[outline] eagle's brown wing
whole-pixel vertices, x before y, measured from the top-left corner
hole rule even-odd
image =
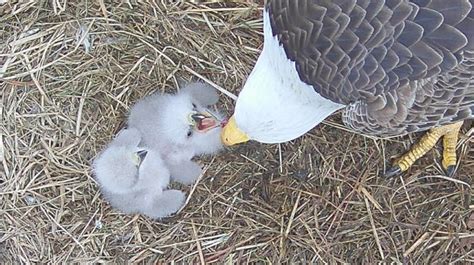
[[[400,135],[405,133],[425,130],[432,127],[474,117],[474,0],[391,0],[381,1],[359,0],[269,0],[266,5],[274,35],[277,35],[289,58],[294,61],[301,79],[312,86],[321,95],[335,102],[347,104],[343,121],[349,126],[364,133],[382,136]]]

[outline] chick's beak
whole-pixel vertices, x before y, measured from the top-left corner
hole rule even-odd
[[[137,154],[139,158],[139,165],[143,162],[148,152],[149,151],[143,150],[139,151],[138,150]]]
[[[140,167],[141,164],[145,158],[148,152],[149,151],[144,150],[140,150],[140,151],[134,153],[132,157],[131,156],[132,161],[136,167]]]
[[[197,130],[201,132],[205,132],[217,127],[221,126],[220,125],[217,119],[210,113],[205,112],[207,113],[196,113],[191,115],[191,117],[194,121]]]
[[[222,141],[224,145],[229,146],[249,141],[250,139],[245,133],[238,128],[234,117],[232,116],[224,127],[221,133],[221,141]]]
[[[143,150],[141,150],[137,152],[138,155],[141,160],[144,160],[148,152],[149,151]]]

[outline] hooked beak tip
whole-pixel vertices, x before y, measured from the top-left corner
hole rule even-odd
[[[142,151],[137,152],[138,156],[139,156],[141,161],[143,161],[145,158],[148,152],[149,151],[144,150],[140,150]]]
[[[197,123],[201,122],[203,119],[208,118],[205,115],[198,113],[191,115],[192,119]]]
[[[215,115],[210,112],[206,112],[202,113],[195,113],[190,116],[197,131],[202,132],[206,132],[212,129],[219,127],[223,127],[222,122]]]

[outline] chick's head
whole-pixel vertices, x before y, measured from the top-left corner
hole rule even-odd
[[[140,168],[147,156],[148,151],[139,147],[140,139],[141,141],[140,133],[135,129],[123,129],[118,135],[107,147],[104,151],[102,151],[94,161],[93,166],[94,173],[98,181],[103,188],[111,192],[118,193],[126,193],[132,191],[139,181],[139,175]]]
[[[160,116],[161,132],[166,141],[179,145],[185,146],[193,150],[196,155],[215,152],[221,147],[220,137],[220,133],[224,120],[221,114],[208,108],[198,100],[190,93],[179,93],[175,95],[168,95],[161,106]]]

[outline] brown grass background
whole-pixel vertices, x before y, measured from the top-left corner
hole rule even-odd
[[[455,179],[444,177],[439,161],[440,146],[431,151],[402,177],[387,179],[381,176],[391,159],[408,148],[420,135],[414,135],[384,140],[365,137],[349,131],[342,126],[339,113],[334,115],[300,139],[280,145],[249,144],[227,150],[219,155],[200,159],[207,171],[195,186],[183,188],[192,194],[185,208],[176,216],[158,222],[138,215],[127,216],[111,208],[101,197],[90,170],[90,161],[122,125],[131,104],[154,91],[175,91],[180,81],[196,79],[201,76],[214,83],[216,87],[237,94],[256,59],[262,46],[261,2],[243,1],[239,3],[201,3],[157,1],[18,1],[14,0],[0,4],[0,118],[0,262],[5,263],[42,263],[97,262],[130,263],[134,262],[235,263],[261,262],[266,263],[373,263],[381,261],[403,263],[474,263],[474,206],[471,185],[474,169],[473,129],[466,125],[457,149],[461,159]],[[233,100],[223,93],[219,105],[230,115],[233,108]]]

